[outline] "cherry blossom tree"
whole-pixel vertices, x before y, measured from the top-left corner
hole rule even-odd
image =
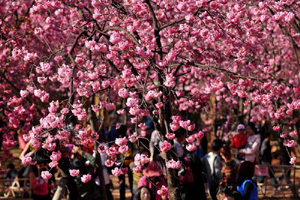
[[[292,0],[273,1],[201,0],[172,1],[160,0],[63,0],[59,1],[43,0],[21,0],[17,1],[1,1],[0,6],[0,49],[1,77],[0,97],[2,148],[5,154],[0,157],[1,161],[12,156],[8,151],[16,145],[16,134],[20,134],[35,148],[41,147],[52,152],[51,167],[55,167],[60,160],[59,147],[74,142],[71,137],[79,139],[81,146],[97,141],[99,131],[105,121],[103,112],[115,112],[135,127],[135,133],[127,138],[117,138],[115,146],[109,148],[99,147],[100,151],[106,152],[109,158],[106,164],[112,166],[117,162],[112,155],[125,153],[127,141],[137,142],[141,134],[145,129],[144,120],[147,116],[151,118],[163,141],[161,151],[166,152],[166,161],[168,168],[168,191],[165,187],[161,193],[169,192],[170,199],[180,199],[178,193],[177,156],[172,150],[172,133],[181,127],[187,130],[189,144],[186,149],[192,152],[195,148],[194,139],[204,137],[200,127],[194,126],[197,122],[189,118],[193,115],[208,115],[210,110],[217,113],[222,109],[227,109],[230,116],[236,115],[235,110],[242,116],[247,115],[252,123],[264,119],[271,121],[275,129],[282,130],[283,125],[290,125],[299,122],[297,117],[300,107],[299,93],[300,41],[300,2]],[[286,147],[293,147],[297,131],[283,136]],[[65,128],[71,123],[75,124],[75,137]],[[141,166],[149,160],[142,156],[136,159]],[[114,175],[121,175],[125,171],[117,167],[113,171]],[[32,161],[29,157],[24,157],[23,162],[29,165]],[[291,163],[296,164],[296,158],[291,158]],[[89,175],[81,178],[88,182]],[[49,173],[44,172],[44,178],[49,177]],[[91,132],[87,128],[87,123],[91,125]]]

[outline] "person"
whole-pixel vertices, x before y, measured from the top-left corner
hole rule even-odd
[[[196,156],[194,152],[186,151],[183,158],[182,165],[184,166],[184,170],[182,174],[184,177],[179,176],[180,185],[179,186],[180,195],[182,200],[193,200],[204,199],[206,200],[206,195],[203,178],[203,166],[201,160]],[[181,171],[180,169],[179,172]],[[184,180],[186,181],[181,181]]]
[[[164,171],[159,169],[157,164],[155,161],[151,161],[143,171],[143,176],[141,177],[139,181],[138,188],[139,188],[143,186],[148,186],[155,195],[155,199],[158,200],[162,199],[161,198],[157,193],[158,190],[163,186],[167,187],[166,181],[162,175]]]
[[[6,174],[5,174],[3,178],[15,179],[13,178],[17,177],[18,173],[19,172],[15,169],[15,165],[11,163],[9,164],[8,165],[8,169],[9,169]]]
[[[30,181],[32,184],[33,196],[33,200],[50,200],[49,187],[48,180],[46,179],[41,178],[41,175],[42,171],[47,171],[47,168],[45,167],[38,168],[36,166],[32,168],[34,169],[33,170],[34,176],[32,173],[30,177]]]
[[[159,144],[161,140],[158,130],[154,130],[151,134],[150,143],[149,142],[150,156],[150,160],[152,160],[160,153],[159,148]]]
[[[128,142],[128,146],[129,148],[127,153],[125,154],[127,155],[120,155],[120,159],[123,160],[124,160],[124,168],[125,166],[128,170],[127,174],[128,176],[130,190],[133,197],[133,176],[132,172],[129,167],[130,162],[134,161],[133,160],[132,154],[133,148],[132,143]],[[126,185],[125,182],[125,175],[123,174],[118,177],[119,178],[120,186],[120,200],[124,200],[126,199],[125,194]],[[118,130],[117,128],[118,138],[122,138],[126,136],[128,130],[126,125],[125,124],[121,124],[119,128]]]
[[[133,176],[133,194],[135,194],[138,188],[139,181],[142,176],[143,176],[142,172],[135,172],[134,173],[133,168],[136,167],[135,163],[133,162],[132,161],[129,165],[130,168],[132,172]],[[148,149],[142,147],[138,147],[134,152],[133,156],[134,158],[136,154],[143,154],[147,156],[147,158],[150,154],[149,150],[146,150]]]
[[[228,186],[232,186],[234,189],[237,186],[235,181],[236,179],[236,177],[238,166],[235,160],[233,159],[232,159],[230,147],[228,146],[223,146],[223,148],[221,150],[220,154],[224,162],[223,161],[223,166],[221,172],[221,182],[227,185]]]
[[[154,196],[152,192],[149,187],[145,186],[141,186],[141,187],[137,189],[134,196],[134,200],[155,200]]]
[[[234,136],[232,140],[231,145],[233,148],[240,149],[244,147],[245,147],[245,146],[247,142],[247,136],[245,130],[245,126],[243,124],[239,124],[237,127],[237,129],[238,133]]]
[[[234,188],[236,187],[229,186],[226,184],[222,184],[221,183],[220,188],[218,192],[218,195],[217,196],[218,200],[242,200],[243,198],[240,192],[239,192]]]
[[[73,152],[77,157],[74,158],[71,164],[71,168],[74,169],[79,169],[80,171],[80,175],[76,176],[74,181],[75,181],[79,195],[78,199],[81,200],[97,200],[101,199],[101,195],[100,193],[99,186],[97,186],[94,180],[94,174],[96,163],[96,158],[95,158],[90,154],[84,151],[78,146],[74,146],[73,148]],[[88,174],[92,175],[92,180],[91,180],[86,183],[81,182],[81,177],[86,174]]]
[[[255,165],[254,163],[249,161],[246,161],[241,163],[238,169],[237,176],[237,189],[241,194],[243,196],[243,200],[257,200],[258,198],[258,190],[256,185],[253,181],[252,178],[254,175]]]
[[[261,142],[261,140],[260,135],[256,135],[256,131],[255,124],[251,123],[249,123],[246,129],[247,134],[248,136],[247,141],[247,145],[243,148],[239,150],[239,154],[244,156],[244,160],[247,161],[249,161],[255,163],[260,163],[258,162],[259,158],[259,150]]]
[[[274,171],[271,165],[272,163],[272,157],[270,141],[270,132],[265,132],[265,134],[266,138],[263,140],[260,151],[260,160],[262,165],[269,165],[269,174],[273,184],[275,187],[275,189],[278,188],[278,182],[275,177],[274,175]],[[263,183],[265,178],[264,176],[260,176],[258,180],[259,183]]]
[[[207,176],[207,178],[209,190],[210,195],[212,200],[217,200],[216,195],[218,190],[219,182],[221,178],[222,161],[219,155],[221,149],[223,145],[223,142],[219,139],[214,139],[211,144],[212,152],[211,152],[204,156],[202,160],[204,168],[204,172]]]
[[[233,148],[233,153],[235,158],[236,157],[238,161],[239,162],[240,162],[244,160],[244,156],[242,154],[238,154],[238,150],[244,148],[247,143],[247,135],[245,131],[245,126],[243,124],[239,124],[237,127],[238,134],[237,132],[237,134],[233,136],[231,143],[231,147]]]
[[[183,146],[182,146],[185,141],[185,134],[184,129],[181,128],[179,129],[175,132],[175,138],[173,140],[174,144],[174,148],[176,153],[178,157],[179,158],[180,158],[184,155],[184,151]]]

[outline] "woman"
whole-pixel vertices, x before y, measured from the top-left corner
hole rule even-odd
[[[157,194],[157,191],[163,186],[167,187],[167,185],[164,179],[163,174],[163,170],[160,169],[155,161],[151,161],[148,165],[143,171],[143,175],[140,179],[139,181],[138,188],[143,187],[141,186],[146,186],[152,190],[156,200],[161,200],[161,196]]]
[[[252,178],[254,174],[255,164],[251,162],[247,161],[246,161],[242,163],[241,163],[238,169],[237,178],[237,189],[241,194],[243,196],[243,200],[257,200],[258,198],[258,192],[256,184],[253,182],[251,178]]]
[[[154,196],[151,191],[149,187],[145,186],[142,186],[136,190],[134,200],[153,200],[155,199]]]
[[[237,172],[238,166],[236,162],[232,158],[230,148],[229,146],[223,146],[223,148],[221,150],[220,154],[224,162],[223,161],[223,166],[221,172],[221,182],[229,186],[232,186],[234,189],[237,186],[235,181],[236,179]]]
[[[41,178],[41,175],[42,171],[47,171],[47,168],[44,167],[37,169],[35,165],[33,168],[33,172],[31,172],[30,177],[32,185],[33,193],[33,200],[49,200],[51,199],[49,193],[49,187],[48,180],[46,179]]]

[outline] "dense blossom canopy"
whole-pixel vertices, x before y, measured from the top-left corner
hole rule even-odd
[[[58,147],[72,142],[69,131],[65,127],[70,123],[72,116],[76,117],[75,135],[83,146],[98,139],[98,135],[88,131],[84,122],[95,119],[89,115],[96,115],[101,122],[99,113],[104,110],[118,114],[131,116],[128,123],[136,124],[136,133],[128,139],[135,141],[145,127],[143,123],[146,116],[150,116],[166,140],[164,150],[168,151],[169,147],[167,143],[170,133],[181,127],[187,130],[189,134],[201,135],[194,122],[190,120],[187,113],[206,112],[211,105],[210,98],[215,97],[217,108],[222,109],[224,104],[230,109],[237,109],[241,98],[243,103],[243,113],[248,113],[253,122],[267,119],[275,125],[282,123],[297,123],[295,115],[300,108],[299,64],[300,60],[300,2],[293,0],[238,1],[218,0],[69,0],[54,1],[47,0],[20,0],[16,1],[1,1],[0,6],[0,80],[1,133],[3,137],[2,147],[6,154],[0,156],[1,160],[11,156],[8,150],[16,145],[15,134],[22,134],[25,141],[30,141],[33,147],[41,147],[51,151],[59,152]],[[117,149],[107,149],[108,154],[126,152],[126,144],[121,137],[117,144]],[[291,146],[297,133],[286,137],[285,145]],[[194,149],[193,139],[191,138],[190,150]],[[173,161],[168,164],[177,167]],[[116,174],[123,173],[117,169]]]

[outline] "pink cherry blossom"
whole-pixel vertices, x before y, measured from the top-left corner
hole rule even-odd
[[[177,130],[180,128],[179,124],[175,123],[171,123],[170,126],[171,130],[175,132]]]
[[[44,179],[49,179],[53,176],[52,175],[49,171],[42,171],[41,173],[41,177]]]
[[[199,139],[200,140],[204,137],[204,133],[202,131],[198,132],[196,135],[195,133],[195,138]]]
[[[122,172],[119,168],[115,167],[117,168],[112,169],[112,174],[117,177],[121,175],[122,173]]]
[[[197,148],[195,144],[188,144],[186,147],[187,150],[190,151],[195,151]]]
[[[108,159],[105,161],[105,166],[110,167],[111,167],[115,164],[114,163],[112,160]]]
[[[115,143],[119,146],[123,146],[127,144],[128,143],[128,139],[127,141],[126,137],[122,137],[124,138],[116,138]]]
[[[296,164],[297,160],[297,158],[295,157],[291,157],[290,162],[288,162],[292,165]]]
[[[276,131],[280,131],[280,126],[273,126],[273,130]]]
[[[161,142],[159,146],[160,146],[160,150],[163,152],[166,152],[170,150],[172,146],[168,141],[165,141]]]
[[[137,166],[132,169],[134,173],[140,173],[142,170],[140,166]]]
[[[185,129],[189,129],[188,128],[190,125],[190,120],[184,121],[181,120],[179,123],[180,126]]]
[[[180,169],[181,165],[180,161],[175,161],[172,159],[173,160],[169,160],[166,164],[167,169],[168,168],[175,169]]]
[[[83,175],[81,178],[81,181],[84,183],[86,183],[91,180],[91,175],[89,174],[85,174],[87,175]]]
[[[292,137],[296,137],[297,135],[297,131],[296,130],[291,132],[288,134]]]
[[[158,195],[163,196],[167,196],[168,195],[168,191],[167,187],[163,186],[157,191],[157,193]]]
[[[79,175],[80,174],[80,170],[76,169],[70,169],[69,171],[70,175],[74,177]]]
[[[167,139],[172,140],[175,138],[175,134],[173,133],[167,133],[166,136]]]
[[[99,145],[97,149],[99,153],[106,153],[107,149],[107,146],[103,145]]]
[[[190,143],[194,142],[195,138],[195,135],[194,134],[192,135],[187,138],[186,139],[187,142]]]

